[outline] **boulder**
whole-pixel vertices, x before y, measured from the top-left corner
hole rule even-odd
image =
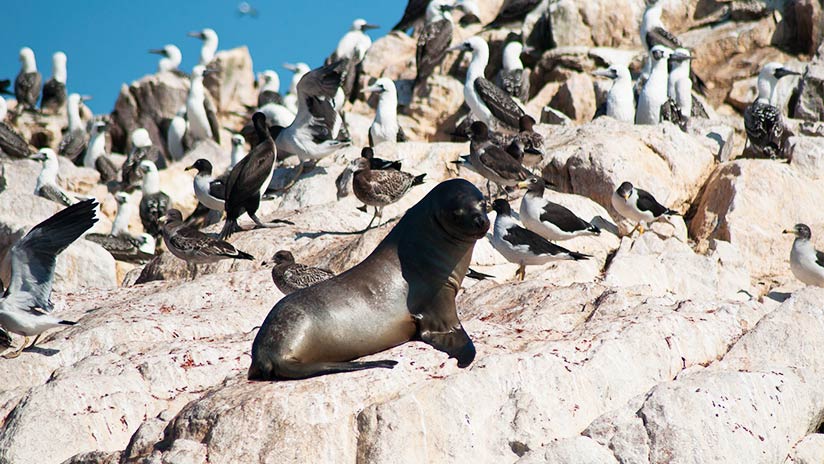
[[[596,112],[596,102],[592,79],[585,74],[579,73],[575,73],[561,85],[558,91],[551,100],[549,104],[552,108],[558,109],[571,119],[580,124],[591,121]]]
[[[204,76],[204,85],[213,99],[221,117],[221,121],[226,124],[242,126],[246,121],[242,117],[229,118],[232,114],[246,114],[246,105],[257,106],[257,91],[255,87],[255,78],[251,56],[246,45],[234,49],[218,51],[209,66],[216,71]],[[231,143],[222,143],[228,149]],[[227,133],[225,138],[231,138]],[[227,121],[228,117],[232,122]]]
[[[793,117],[811,121],[824,121],[824,60],[808,64],[799,83],[799,97],[793,113]]]

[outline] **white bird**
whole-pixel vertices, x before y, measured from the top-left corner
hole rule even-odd
[[[231,140],[232,145],[232,149],[230,155],[230,168],[232,168],[242,159],[246,156],[245,147],[245,140],[243,136],[239,134],[234,134]]]
[[[144,160],[140,162],[139,168],[144,171],[142,189],[142,197],[139,206],[139,215],[145,232],[155,237],[159,236],[161,232],[161,226],[158,220],[165,214],[169,207],[170,199],[168,195],[160,190],[160,180],[156,165],[151,160]]]
[[[0,122],[1,122],[5,121],[8,109],[7,103],[4,97],[0,96]]]
[[[360,80],[361,68],[360,66],[372,44],[372,40],[364,31],[377,28],[380,26],[369,24],[363,19],[359,19],[354,20],[350,29],[340,40],[334,53],[326,60],[325,64],[331,64],[343,60],[345,64],[345,68],[341,85],[342,92],[344,97],[349,97],[353,102],[356,96],[358,84]],[[342,108],[343,98],[336,106],[336,108]]]
[[[111,235],[118,236],[116,235],[128,234],[129,225],[132,212],[132,206],[129,202],[130,198],[129,194],[121,191],[116,193],[115,197],[117,204],[117,210],[115,218],[112,224]]]
[[[54,309],[50,298],[54,277],[57,256],[85,232],[92,227],[97,220],[95,216],[95,209],[98,205],[92,198],[66,208],[32,228],[11,250],[11,278],[9,286],[0,300],[0,327],[12,333],[25,336],[19,350],[4,357],[11,358],[18,357],[32,336],[36,337],[31,346],[36,344],[41,334],[46,330],[64,325],[74,325],[74,322],[62,320],[48,314]]]
[[[63,205],[69,206],[77,202],[57,184],[57,177],[59,170],[59,164],[57,156],[53,150],[49,148],[41,148],[38,152],[30,157],[31,159],[43,162],[41,171],[38,176],[34,194]]]
[[[606,115],[618,120],[630,123],[635,123],[635,112],[636,108],[634,94],[632,77],[626,65],[613,65],[605,70],[599,70],[594,72],[595,75],[609,78],[613,80],[613,84],[608,92],[606,102]]]
[[[520,217],[526,228],[540,235],[548,240],[558,241],[571,239],[580,236],[600,235],[600,228],[582,219],[565,207],[544,198],[545,182],[542,177],[532,176],[525,181],[518,184],[522,188],[527,188],[527,192],[522,198],[519,211]]]
[[[498,74],[498,86],[513,97],[518,99],[522,103],[527,101],[529,97],[530,81],[530,71],[524,67],[520,57],[523,52],[523,45],[519,39],[509,40],[505,45],[502,57],[502,68]]]
[[[99,120],[92,125],[92,130],[87,148],[84,156],[83,163],[84,167],[95,169],[100,173],[100,181],[105,184],[117,179],[118,169],[106,153],[106,133],[108,126],[105,121]]]
[[[283,66],[294,73],[290,82],[290,87],[288,92],[284,97],[284,105],[291,111],[296,114],[298,110],[297,95],[297,86],[304,75],[311,71],[311,69],[306,63],[301,62],[294,64],[287,63]]]
[[[452,42],[453,30],[453,20],[451,12],[454,8],[450,0],[432,0],[427,7],[425,24],[418,39],[416,51],[416,76],[413,83],[413,88],[425,83],[434,71],[442,62]]]
[[[209,28],[206,28],[200,31],[189,32],[188,35],[199,39],[203,42],[201,48],[199,65],[204,66],[210,64],[213,60],[218,47],[218,36],[214,30]]]
[[[186,168],[186,171],[196,169],[197,173],[193,180],[193,189],[196,197],[201,204],[214,211],[223,212],[225,207],[225,184],[223,180],[215,179],[212,174],[213,166],[208,160],[202,158],[197,160],[194,164]]]
[[[66,102],[67,95],[66,91],[67,71],[66,67],[67,58],[64,52],[57,52],[52,55],[53,71],[53,75],[44,85],[42,91],[41,110],[47,109],[52,112],[58,112]]]
[[[142,177],[142,172],[139,167],[140,162],[145,159],[149,159],[153,161],[157,158],[158,153],[154,151],[154,147],[149,132],[144,128],[138,128],[132,131],[130,138],[132,147],[121,167],[121,189],[129,191],[135,188],[140,184]]]
[[[281,102],[281,97],[279,93],[280,83],[279,75],[273,70],[266,70],[258,74],[258,85],[259,89],[258,96],[258,107],[261,107],[270,102]]]
[[[35,109],[37,101],[40,95],[42,78],[39,72],[38,72],[34,53],[32,49],[28,47],[23,47],[19,53],[19,58],[21,62],[21,68],[16,78],[14,85],[14,91],[18,104],[22,108]]]
[[[611,200],[612,205],[619,213],[637,224],[634,229],[630,232],[630,236],[637,228],[643,235],[645,228],[649,223],[659,219],[678,214],[678,213],[660,204],[649,192],[635,187],[629,182],[623,182],[612,195]]]
[[[669,59],[673,65],[668,77],[668,95],[676,104],[682,116],[688,119],[691,115],[692,109],[692,81],[690,77],[690,69],[691,55],[689,50],[684,48],[677,48],[673,52]]]
[[[186,114],[188,122],[188,129],[187,131],[193,142],[209,139],[213,139],[216,143],[220,144],[219,129],[219,124],[217,118],[216,111],[211,101],[206,94],[206,90],[203,84],[203,78],[205,73],[209,72],[205,66],[198,65],[193,68],[190,87],[186,102]]]
[[[654,125],[660,123],[661,119],[661,108],[668,100],[667,94],[668,86],[668,58],[671,54],[671,50],[661,45],[656,45],[650,52],[649,58],[652,63],[652,69],[650,74],[640,93],[638,103],[635,120],[635,124]]]
[[[379,99],[375,117],[369,131],[369,145],[374,146],[386,141],[399,142],[405,142],[406,138],[398,122],[397,111],[397,91],[394,83],[391,79],[383,77],[379,79],[371,86],[365,89],[364,92],[373,92],[379,94]]]
[[[148,52],[162,56],[158,63],[158,72],[173,72],[177,71],[182,61],[182,54],[179,48],[172,44],[167,44],[161,49],[153,49]]]
[[[171,120],[167,129],[166,135],[167,145],[167,149],[173,160],[178,161],[184,157],[186,152],[184,145],[185,136],[188,128],[188,123],[185,117],[186,113],[186,108],[184,105]]]
[[[776,105],[775,89],[779,79],[786,76],[800,74],[782,66],[780,63],[770,62],[763,67],[759,74],[757,82],[758,96],[755,102],[746,108],[744,115],[744,123],[748,142],[757,150],[772,158],[777,157],[786,158],[789,147],[788,138],[794,134],[785,126],[781,111]]]
[[[824,287],[824,253],[815,249],[811,241],[811,230],[806,224],[796,224],[792,230],[784,230],[784,233],[790,233],[796,236],[792,248],[790,256],[790,264],[791,270],[795,277],[805,284],[820,287]]]
[[[655,46],[660,45],[670,49],[680,48],[682,45],[676,36],[670,32],[665,28],[661,18],[663,11],[663,0],[652,0],[643,15],[640,27],[640,35],[641,41],[647,52],[647,58],[642,73],[642,80],[645,80],[651,74],[653,65],[650,53]]]

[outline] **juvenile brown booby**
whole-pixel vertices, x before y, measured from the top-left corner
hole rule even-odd
[[[372,124],[369,129],[368,137],[370,146],[374,146],[386,141],[397,142],[405,142],[407,140],[402,128],[398,123],[397,110],[397,91],[394,82],[388,78],[380,78],[373,84],[365,89],[364,92],[372,92],[378,94],[379,98],[375,116]]]
[[[372,170],[370,160],[362,157],[354,162],[353,191],[356,197],[365,204],[374,207],[375,213],[364,231],[368,230],[372,225],[375,219],[381,217],[383,207],[398,201],[414,186],[422,184],[425,174],[418,175],[418,176],[397,170]]]
[[[34,194],[63,205],[70,206],[77,202],[61,188],[57,185],[57,176],[59,169],[59,164],[57,156],[54,151],[48,148],[41,148],[36,154],[31,156],[30,159],[42,161],[43,165],[40,173],[38,176]]]
[[[773,158],[786,158],[790,149],[788,140],[793,134],[785,125],[780,109],[775,104],[775,89],[779,79],[786,76],[800,74],[784,67],[780,63],[773,62],[765,64],[759,74],[757,82],[758,95],[756,101],[746,108],[744,115],[744,124],[747,135],[747,139],[752,147],[760,154]]]
[[[66,88],[67,72],[66,66],[67,60],[65,53],[58,51],[52,55],[52,76],[43,86],[41,104],[41,110],[47,110],[52,113],[58,112],[66,102],[67,96]]]
[[[646,226],[651,222],[655,221],[661,218],[667,219],[668,216],[677,215],[678,213],[660,204],[649,192],[635,187],[629,182],[623,182],[613,194],[611,198],[612,206],[622,215],[628,219],[637,223],[636,227],[630,232],[630,236],[637,228],[642,235]]]
[[[545,182],[542,177],[532,176],[518,186],[527,188],[527,192],[522,199],[519,212],[521,220],[526,228],[549,240],[561,241],[581,236],[600,234],[600,228],[580,218],[566,207],[543,198],[545,187]]]
[[[523,21],[526,16],[541,3],[541,0],[505,0],[495,19],[484,27],[484,29],[491,29],[498,28],[511,23]]]
[[[275,265],[272,269],[272,277],[273,281],[279,290],[285,295],[310,286],[335,276],[335,274],[328,270],[309,266],[295,262],[294,256],[288,250],[278,250],[270,261]]]
[[[42,79],[40,74],[37,70],[36,62],[34,53],[30,47],[23,47],[19,53],[19,58],[21,62],[21,69],[15,80],[14,91],[18,104],[21,108],[35,110],[37,102],[40,96]]]
[[[432,0],[426,9],[426,20],[425,25],[418,39],[416,53],[416,76],[413,83],[413,89],[423,85],[432,74],[437,66],[441,64],[451,44],[453,34],[452,3],[447,0]]]
[[[160,190],[160,184],[159,175],[155,164],[149,160],[144,160],[140,162],[139,167],[143,172],[142,197],[139,206],[139,213],[144,231],[156,238],[161,234],[161,227],[159,223],[159,219],[166,214],[170,203],[170,199],[168,195]]]
[[[200,53],[199,65],[206,66],[212,62],[218,47],[218,36],[214,30],[209,28],[206,28],[200,31],[189,32],[188,36],[200,39],[202,42]]]
[[[190,137],[193,143],[207,139],[212,139],[219,144],[220,142],[219,124],[216,110],[213,103],[209,97],[203,84],[203,78],[206,73],[210,71],[205,67],[201,65],[197,65],[193,69],[190,82],[190,87],[186,102],[186,118],[188,122],[187,136]]]

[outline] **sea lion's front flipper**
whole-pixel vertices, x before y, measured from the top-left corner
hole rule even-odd
[[[474,359],[476,353],[474,345],[458,319],[455,304],[455,290],[445,286],[432,301],[429,307],[422,313],[415,315],[420,340],[440,351],[447,353],[450,358],[455,358],[459,367],[463,368],[469,366]]]

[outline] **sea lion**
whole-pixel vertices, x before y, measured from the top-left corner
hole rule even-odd
[[[387,360],[352,363],[356,358],[376,353],[413,340],[422,341],[456,359],[459,367],[467,367],[475,358],[475,347],[457,317],[455,298],[467,271],[476,240],[485,236],[489,227],[483,195],[475,186],[463,179],[451,179],[438,185],[406,213],[388,235],[365,260],[342,274],[284,297],[271,309],[252,345],[252,361],[248,374],[250,380],[298,379],[327,374],[381,367],[390,369],[398,362]]]

